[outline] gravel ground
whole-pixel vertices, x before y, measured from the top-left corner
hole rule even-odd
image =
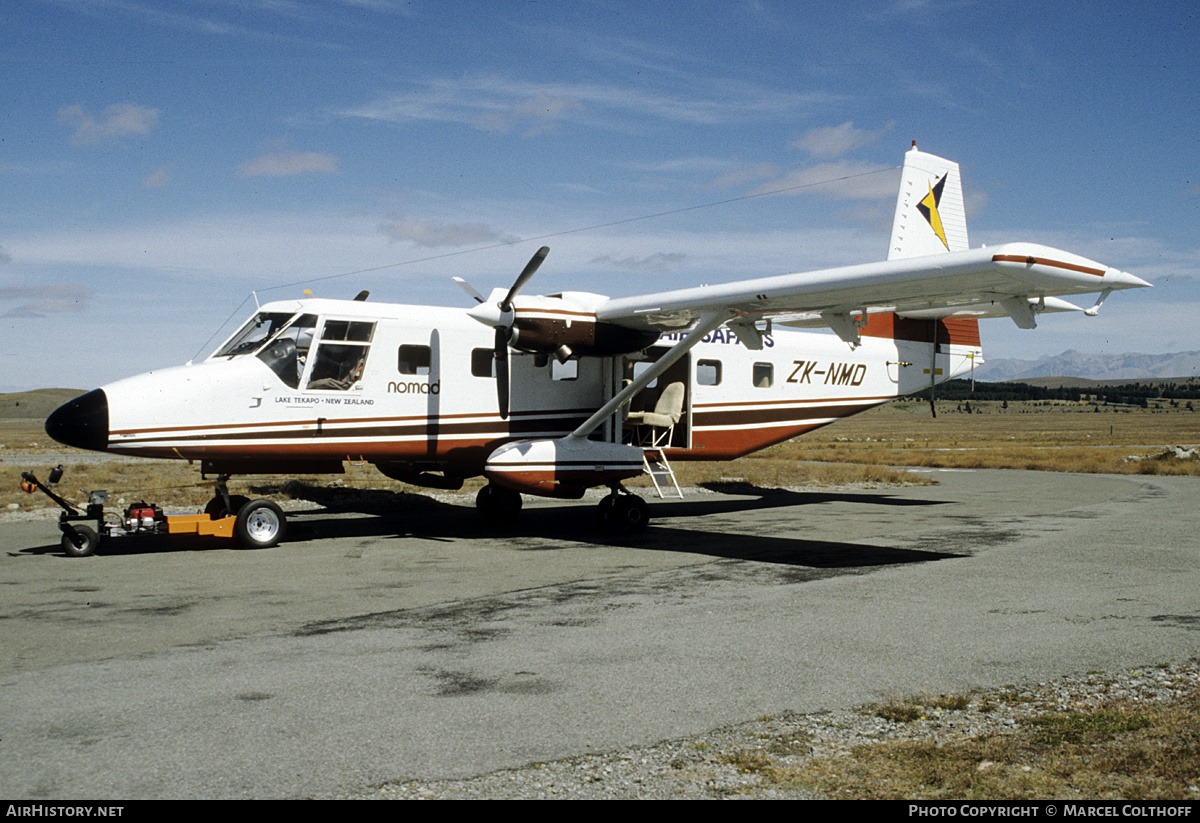
[[[1200,657],[1184,663],[1112,673],[1090,673],[1064,677],[1053,681],[971,695],[970,707],[962,710],[926,710],[926,716],[913,722],[889,722],[867,711],[852,710],[768,718],[654,746],[584,756],[497,772],[466,780],[412,781],[385,785],[369,793],[341,797],[359,799],[822,799],[821,794],[783,789],[729,761],[747,753],[768,757],[778,766],[795,768],[809,758],[843,754],[858,745],[901,740],[950,742],[985,734],[1001,734],[1015,729],[1021,720],[1049,712],[1086,711],[1114,698],[1139,703],[1172,701],[1200,687]],[[1200,787],[1190,787],[1200,801]]]

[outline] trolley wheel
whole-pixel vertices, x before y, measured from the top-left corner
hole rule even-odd
[[[286,532],[286,519],[281,509],[272,501],[260,499],[246,503],[239,511],[234,526],[234,533],[239,545],[246,548],[268,548],[277,545],[283,538]]]
[[[99,545],[99,534],[92,528],[85,525],[70,526],[71,531],[64,531],[61,543],[64,550],[69,557],[84,557],[91,556]]]

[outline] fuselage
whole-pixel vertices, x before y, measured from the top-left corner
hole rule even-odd
[[[511,407],[506,419],[497,410],[492,333],[460,309],[314,299],[269,303],[209,358],[199,363],[149,372],[104,386],[60,408],[46,423],[51,436],[69,444],[133,456],[198,460],[210,471],[225,473],[339,471],[343,461],[368,461],[393,475],[434,471],[460,477],[477,476],[496,447],[515,440],[555,438],[568,434],[679,338],[669,334],[643,352],[609,357],[583,357],[565,362],[510,350]],[[711,333],[591,436],[609,442],[635,442],[643,436],[626,418],[630,409],[651,411],[670,384],[682,384],[682,412],[663,445],[671,459],[722,460],[741,456],[965,372],[981,362],[976,322],[907,321],[874,315],[854,348],[832,334],[778,330],[765,336],[761,350],[749,350],[725,327]],[[933,328],[939,329],[937,351],[932,342]]]

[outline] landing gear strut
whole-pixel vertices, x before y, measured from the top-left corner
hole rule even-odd
[[[611,486],[612,492],[599,502],[596,512],[597,522],[603,530],[617,534],[636,534],[645,529],[649,521],[649,507],[642,498],[627,491],[618,484]]]
[[[231,475],[225,474],[219,476],[214,484],[216,493],[213,499],[207,503],[204,512],[214,519],[219,519],[224,517],[236,515],[244,505],[250,501],[248,497],[237,495],[230,496],[226,485]]]

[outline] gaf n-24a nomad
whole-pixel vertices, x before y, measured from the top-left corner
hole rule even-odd
[[[201,363],[142,374],[95,389],[55,410],[45,423],[48,434],[66,445],[133,456],[201,460],[202,472],[220,478],[209,512],[214,518],[240,515],[239,531],[251,544],[272,545],[284,532],[283,514],[272,504],[229,496],[224,481],[237,474],[342,472],[344,461],[368,461],[388,477],[435,488],[459,488],[466,477],[487,477],[476,503],[484,514],[502,515],[519,509],[522,494],[578,499],[591,486],[612,489],[599,505],[599,521],[613,530],[636,531],[647,523],[647,505],[620,483],[644,472],[670,487],[670,461],[736,458],[967,372],[982,362],[977,318],[1007,315],[1021,328],[1033,328],[1041,312],[1082,310],[1059,296],[1099,292],[1091,316],[1111,291],[1150,285],[1134,276],[1070,253],[1025,242],[969,249],[958,165],[915,149],[906,153],[888,255],[882,262],[622,298],[577,292],[530,296],[521,292],[549,250],[540,248],[513,285],[484,297],[456,278],[478,305],[459,309],[328,299],[286,300],[263,305],[232,337]],[[783,326],[824,329],[824,333],[780,331]]]

